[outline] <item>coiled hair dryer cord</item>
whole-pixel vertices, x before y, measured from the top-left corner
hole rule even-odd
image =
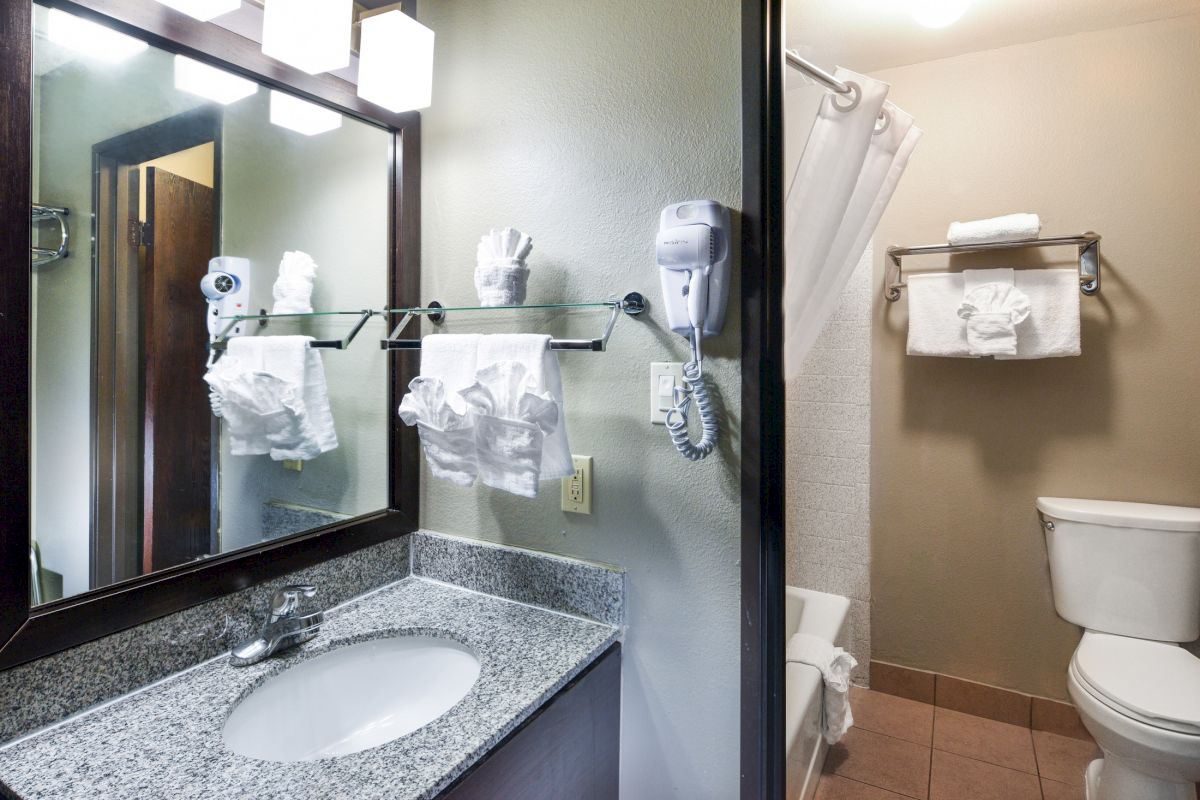
[[[666,413],[665,424],[672,441],[679,452],[690,461],[699,461],[708,456],[715,448],[719,432],[719,425],[703,374],[699,343],[701,334],[699,330],[695,330],[691,338],[693,359],[683,365],[683,376],[689,387],[675,389],[675,406]],[[698,411],[701,425],[701,439],[697,442],[691,441],[687,427],[687,416],[693,401]]]

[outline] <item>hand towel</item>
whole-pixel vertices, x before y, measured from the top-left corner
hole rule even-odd
[[[316,272],[318,268],[314,260],[308,254],[301,251],[286,251],[281,259],[278,275],[272,289],[274,300],[272,314],[299,314],[312,312],[311,299]]]
[[[1035,239],[1040,234],[1041,224],[1038,215],[1030,213],[1018,213],[986,219],[964,222],[955,221],[950,224],[947,235],[948,243],[955,246]]]
[[[553,431],[544,436],[540,472],[541,481],[559,479],[575,474],[567,434],[563,386],[557,354],[549,349],[549,336],[533,334],[499,334],[483,336],[479,342],[477,362],[480,368],[506,361],[515,361],[524,365],[531,379],[531,393],[550,397],[557,407],[557,424]]]
[[[1017,355],[1017,337],[1016,326],[1030,314],[1029,298],[1014,286],[1015,277],[1013,269],[963,270],[964,295],[956,314],[967,322],[966,331],[968,351],[971,356]]]
[[[221,397],[222,414],[228,425],[231,451],[234,455],[269,454],[273,460],[308,460],[338,447],[320,352],[309,347],[312,336],[243,336],[228,341],[226,355],[211,367],[204,379]]]
[[[536,498],[541,471],[544,438],[559,425],[558,406],[549,394],[534,394],[535,379],[521,362],[509,361],[491,365],[477,372],[477,383],[463,392],[475,424],[475,443],[479,478],[485,485],[525,497]]]
[[[420,373],[422,377],[439,379],[442,383],[446,402],[460,415],[466,413],[466,405],[460,392],[475,382],[475,374],[477,369],[479,344],[482,337],[477,334],[436,334],[425,337],[422,341]]]
[[[822,733],[829,744],[836,744],[853,724],[853,716],[849,701],[850,673],[857,664],[856,659],[844,650],[819,637],[798,632],[790,638],[786,647],[786,661],[814,666],[821,674],[823,681],[823,700]]]
[[[402,400],[398,414],[407,425],[417,427],[423,450],[432,475],[464,487],[474,485],[477,473],[477,461],[474,428],[467,416],[455,412],[447,402],[443,382],[437,378],[418,376],[409,383],[409,391]]]
[[[1015,355],[997,354],[996,359],[1030,359],[1080,355],[1078,274],[1076,270],[1025,269],[1015,271],[1014,286],[1029,299],[1030,314],[1016,326],[1017,350]],[[958,317],[956,310],[962,303],[964,288],[964,273],[924,273],[907,277],[909,312],[907,354],[914,356],[972,357],[967,339],[966,321]]]

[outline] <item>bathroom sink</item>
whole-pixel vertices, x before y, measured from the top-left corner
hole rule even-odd
[[[375,747],[417,730],[447,712],[466,695],[479,677],[480,663],[469,647],[448,639],[425,636],[404,636],[373,640],[343,647],[303,662],[268,680],[235,706],[224,727],[223,740],[229,750],[248,757],[279,762],[295,762],[344,755]]]

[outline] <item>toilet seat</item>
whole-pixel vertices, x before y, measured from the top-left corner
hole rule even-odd
[[[1085,633],[1071,662],[1082,688],[1098,700],[1119,713],[1155,727],[1200,737],[1200,659],[1175,644],[1133,638],[1089,631]]]

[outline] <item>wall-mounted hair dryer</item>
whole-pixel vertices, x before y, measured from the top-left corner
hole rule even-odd
[[[656,254],[669,328],[689,339],[693,359],[682,367],[688,387],[675,390],[674,406],[666,415],[666,426],[677,449],[690,460],[701,460],[715,448],[719,422],[709,399],[703,376],[701,342],[702,337],[719,333],[723,325],[729,290],[730,272],[730,211],[712,199],[673,204],[662,210],[656,244]],[[699,412],[702,428],[701,441],[692,443],[687,430],[687,414],[694,401]]]
[[[247,314],[250,303],[251,266],[248,258],[221,256],[209,260],[209,271],[201,281],[200,288],[207,300],[207,325],[210,338],[216,337],[229,322],[228,317]],[[225,334],[227,338],[243,335],[247,327],[243,321],[239,321]]]

